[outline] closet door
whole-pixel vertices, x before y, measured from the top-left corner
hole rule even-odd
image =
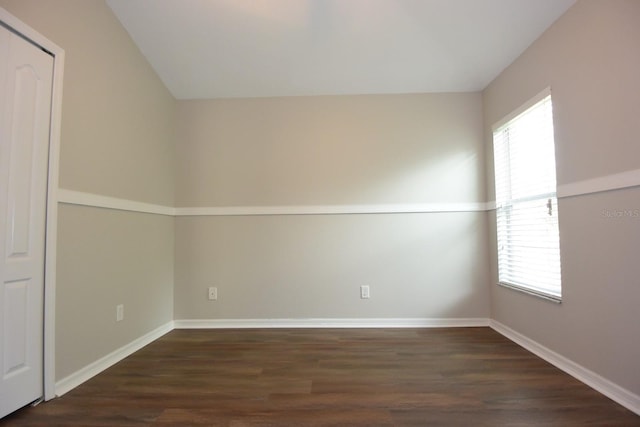
[[[48,156],[49,146],[53,65],[52,56],[4,27],[0,27],[0,418],[42,397],[43,393],[43,353],[45,230]]]

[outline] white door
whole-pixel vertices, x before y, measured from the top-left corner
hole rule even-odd
[[[0,418],[43,396],[43,325],[45,230],[48,156],[53,66],[53,57],[20,37],[0,26],[0,406]]]

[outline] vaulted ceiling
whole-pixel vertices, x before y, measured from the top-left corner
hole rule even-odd
[[[174,96],[179,99],[345,94],[372,94],[479,91],[485,87],[573,4],[576,0],[107,0],[108,4]]]

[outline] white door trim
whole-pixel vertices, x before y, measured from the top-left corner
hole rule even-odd
[[[52,94],[51,125],[49,147],[47,198],[47,207],[45,255],[44,328],[44,400],[49,400],[55,397],[55,303],[57,218],[58,206],[57,199],[58,183],[62,97],[64,62],[64,50],[55,44],[4,9],[0,7],[0,19],[2,25],[19,34],[52,54],[54,58],[53,87]]]

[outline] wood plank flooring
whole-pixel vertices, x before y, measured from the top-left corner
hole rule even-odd
[[[6,426],[408,426],[640,426],[639,417],[488,328],[444,328],[440,329],[281,329],[259,330],[175,330],[58,399],[19,411],[1,421]]]

